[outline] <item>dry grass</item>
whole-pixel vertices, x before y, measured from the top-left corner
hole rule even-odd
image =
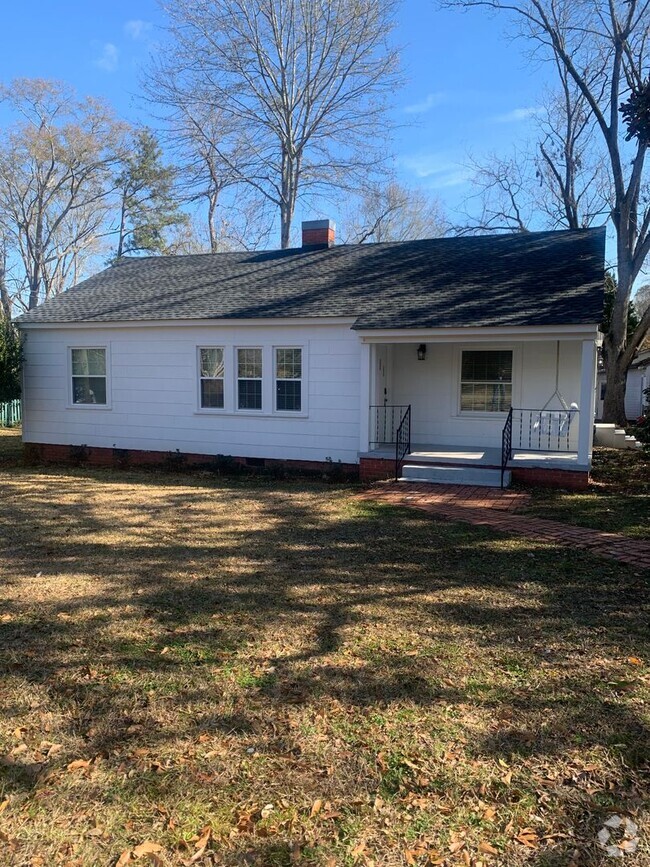
[[[538,516],[600,530],[621,533],[633,538],[650,539],[650,453],[646,451],[629,451],[601,448],[596,448],[594,454],[592,476],[592,483],[588,492],[583,493],[538,489],[533,492],[533,498],[525,512]]]
[[[110,865],[146,840],[156,845],[136,863],[258,865],[599,865],[608,862],[595,837],[611,812],[633,817],[643,831],[639,851],[628,863],[648,866],[649,644],[647,577],[607,561],[466,526],[440,523],[414,511],[355,503],[347,489],[157,474],[24,469],[0,467],[0,559],[2,572],[0,612],[0,862],[15,865]]]

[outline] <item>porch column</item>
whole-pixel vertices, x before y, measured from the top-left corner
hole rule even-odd
[[[578,454],[578,464],[588,466],[592,447],[596,391],[595,387],[597,366],[596,346],[594,340],[584,340],[582,344],[580,400],[579,409]]]
[[[360,348],[360,399],[359,403],[360,411],[360,436],[359,449],[361,453],[367,452],[369,448],[370,422],[370,416],[369,409],[372,402],[371,391],[372,383],[371,368],[371,364],[374,360],[374,346],[370,344],[361,343]]]

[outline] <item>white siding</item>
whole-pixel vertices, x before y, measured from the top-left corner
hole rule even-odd
[[[628,371],[626,384],[625,407],[626,418],[631,421],[635,420],[643,413],[644,403],[644,391],[648,386],[649,379],[648,372],[650,368],[636,368]],[[601,385],[607,381],[605,375],[602,371],[598,376],[598,385],[597,394],[598,398],[597,409],[597,418],[602,418],[604,402],[600,399]]]
[[[513,349],[513,405],[518,408],[542,409],[555,390],[556,362],[556,341],[513,342],[461,344],[444,343],[427,345],[426,359],[418,362],[415,344],[400,344],[393,347],[392,383],[388,403],[412,405],[412,443],[469,446],[500,446],[505,416],[501,414],[461,414],[459,410],[460,378],[460,354],[463,349]],[[579,404],[581,373],[581,342],[567,340],[560,343],[559,387],[566,402]],[[549,405],[548,409],[560,409],[561,405],[556,399]]]
[[[115,327],[96,329],[36,329],[27,331],[25,351],[24,408],[23,436],[26,442],[46,443],[206,454],[322,461],[331,456],[333,461],[357,462],[360,432],[360,342],[347,325],[331,325],[217,326]],[[229,359],[226,389],[235,398],[234,346],[262,346],[265,354],[264,414],[198,411],[197,346],[226,346]],[[69,346],[110,346],[110,408],[70,406],[68,358]],[[299,416],[276,415],[272,412],[273,390],[272,351],[273,346],[304,346],[303,414]]]

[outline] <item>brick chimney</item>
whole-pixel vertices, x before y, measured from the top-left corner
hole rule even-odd
[[[315,249],[325,249],[334,245],[335,241],[335,224],[332,220],[326,219],[324,220],[302,221],[302,248]]]

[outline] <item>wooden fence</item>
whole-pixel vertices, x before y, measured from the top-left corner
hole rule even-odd
[[[0,427],[11,427],[19,425],[22,417],[21,410],[21,400],[15,400],[11,402],[0,403]]]

